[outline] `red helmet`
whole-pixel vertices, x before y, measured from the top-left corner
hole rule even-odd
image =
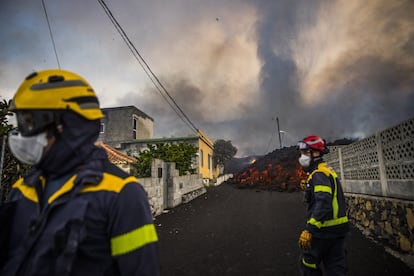
[[[300,150],[307,150],[309,149],[318,151],[322,153],[322,154],[326,154],[329,153],[329,150],[326,145],[326,141],[320,137],[315,135],[311,135],[306,137],[301,141],[300,141],[298,145]]]

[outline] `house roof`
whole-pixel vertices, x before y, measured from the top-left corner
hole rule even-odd
[[[106,144],[101,141],[98,141],[94,144],[97,146],[104,149],[107,154],[108,158],[110,162],[116,164],[135,163],[139,160],[135,158],[127,155],[117,150]]]
[[[201,131],[199,129],[196,135],[191,135],[184,137],[169,137],[157,138],[137,139],[120,142],[122,145],[133,144],[151,144],[164,143],[185,142],[197,142],[198,140],[202,140],[205,144],[211,148],[214,148],[214,143]]]
[[[170,137],[158,138],[138,139],[131,140],[123,142],[121,143],[124,144],[145,143],[168,143],[186,141],[196,141],[200,138],[197,136],[189,136],[185,137]]]
[[[147,114],[136,107],[136,106],[131,105],[129,106],[123,106],[115,107],[101,108],[101,109],[104,114],[108,111],[115,110],[133,110],[135,114],[141,117],[150,119],[151,121],[155,121],[154,120],[151,116],[147,115]]]

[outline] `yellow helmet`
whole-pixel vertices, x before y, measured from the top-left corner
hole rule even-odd
[[[57,70],[46,70],[32,73],[25,79],[18,89],[14,97],[10,106],[10,111],[15,111],[24,110],[28,111],[32,110],[50,110],[48,111],[68,110],[72,111],[89,120],[96,120],[102,118],[103,114],[99,106],[99,102],[94,91],[88,82],[77,74],[68,71],[55,69]]]

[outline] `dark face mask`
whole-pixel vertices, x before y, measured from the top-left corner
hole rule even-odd
[[[96,149],[94,144],[99,136],[100,120],[87,120],[80,116],[72,112],[66,112],[62,114],[60,121],[62,126],[62,132],[60,133],[55,130],[52,134],[57,139],[51,147],[49,151],[45,154],[35,168],[42,170],[45,173],[52,176],[58,176],[66,173],[85,163],[90,158],[92,150]]]

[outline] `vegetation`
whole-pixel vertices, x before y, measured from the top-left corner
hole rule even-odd
[[[20,163],[11,153],[7,145],[7,135],[9,131],[14,127],[8,123],[7,116],[11,115],[8,110],[8,105],[6,100],[3,100],[0,104],[0,156],[2,156],[3,163],[2,164],[1,179],[0,196],[0,200],[4,200],[10,190],[11,186],[16,180],[27,172],[30,166]]]
[[[224,166],[225,162],[233,158],[237,152],[237,148],[232,145],[231,141],[228,141],[220,139],[215,141],[214,146],[213,158],[214,166],[219,165]]]
[[[179,172],[180,175],[188,174],[192,174],[196,172],[196,168],[192,168],[192,161],[194,157],[198,150],[198,148],[192,144],[188,143],[180,142],[182,143],[170,144],[163,143],[155,144],[147,144],[148,149],[142,151],[138,157],[135,157],[139,160],[135,166],[137,177],[151,177],[151,165],[153,159],[160,159],[166,162],[172,162],[176,163],[176,168]]]

